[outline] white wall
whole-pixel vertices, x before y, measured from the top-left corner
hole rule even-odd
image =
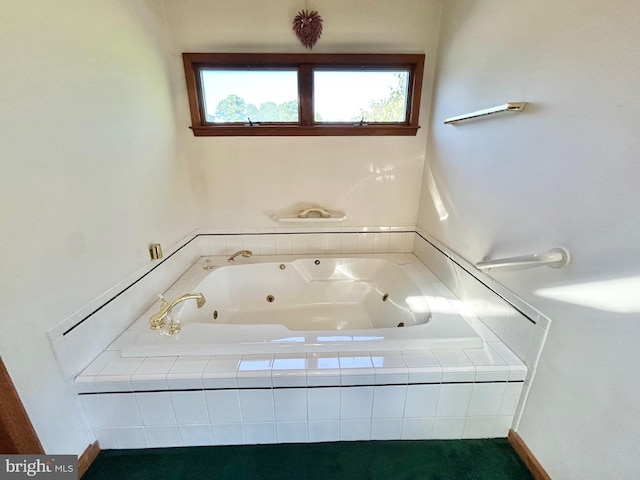
[[[1,219],[0,256],[2,286],[0,293],[0,347],[5,362],[47,453],[81,453],[92,440],[83,422],[78,400],[61,376],[45,332],[149,261],[147,244],[158,241],[168,247],[196,227],[184,157],[176,152],[172,97],[165,56],[167,50],[158,5],[144,1],[62,0],[47,2],[35,0],[4,0],[0,7],[0,106]]]
[[[172,63],[178,103],[178,127],[190,161],[192,177],[199,210],[199,223],[202,228],[265,228],[282,226],[269,218],[275,214],[290,214],[311,205],[347,212],[347,226],[387,226],[414,225],[416,220],[425,147],[430,94],[436,49],[441,1],[405,0],[400,3],[369,0],[329,0],[302,2],[295,0],[272,2],[249,0],[163,0],[165,16],[173,40]],[[316,53],[426,53],[426,62],[422,108],[421,129],[416,137],[244,137],[234,138],[194,137],[188,129],[190,122],[181,52],[306,52],[292,30],[293,17],[306,5],[310,9],[317,9],[324,20],[322,36],[312,51]]]
[[[639,342],[640,338],[640,225],[637,208],[640,203],[640,115],[640,56],[636,53],[640,40],[640,5],[633,0],[605,1],[450,0],[444,3],[433,110],[433,126],[429,138],[418,225],[470,261],[542,251],[561,244],[573,253],[573,263],[560,271],[548,268],[490,271],[490,275],[553,319],[551,329],[518,431],[553,479],[638,478],[638,424],[640,420]],[[450,126],[441,123],[447,117],[501,104],[511,100],[531,102],[523,113],[506,113]]]

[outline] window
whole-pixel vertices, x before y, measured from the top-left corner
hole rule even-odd
[[[424,60],[424,55],[278,54],[212,54],[184,53],[183,57],[192,122],[191,128],[196,136],[357,135],[415,135],[418,129],[419,108]]]

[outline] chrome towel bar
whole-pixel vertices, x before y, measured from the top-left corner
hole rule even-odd
[[[560,268],[566,265],[570,262],[570,254],[564,247],[555,247],[544,253],[533,254],[492,260],[484,260],[476,264],[476,267],[481,270],[486,270],[494,268],[517,266],[536,266],[547,265],[553,268]]]
[[[522,111],[527,103],[525,102],[509,102],[509,103],[502,105],[481,110],[474,112],[445,119],[443,124],[453,124],[458,121],[470,119],[506,111]]]

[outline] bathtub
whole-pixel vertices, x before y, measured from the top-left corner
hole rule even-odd
[[[201,309],[192,300],[181,303],[172,310],[173,319],[180,322],[181,330],[179,334],[171,336],[145,328],[136,330],[135,340],[121,347],[121,356],[126,357],[244,354],[249,353],[287,353],[410,350],[450,348],[483,348],[482,340],[466,321],[438,291],[436,278],[413,254],[381,254],[377,255],[352,255],[346,258],[337,258],[325,255],[303,256],[253,256],[249,258],[238,258],[236,264],[229,264],[226,257],[202,257],[164,295],[168,301],[185,293],[203,293],[207,301]],[[137,324],[149,319],[149,312]]]

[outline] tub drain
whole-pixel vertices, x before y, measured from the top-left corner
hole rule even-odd
[[[218,312],[219,311],[215,310],[213,312],[213,318],[215,321],[218,317]]]
[[[266,298],[267,302],[271,303],[272,302],[276,299],[275,298],[273,295],[268,295]]]
[[[404,322],[400,322],[397,326],[398,327],[404,327],[405,325],[405,323]]]

